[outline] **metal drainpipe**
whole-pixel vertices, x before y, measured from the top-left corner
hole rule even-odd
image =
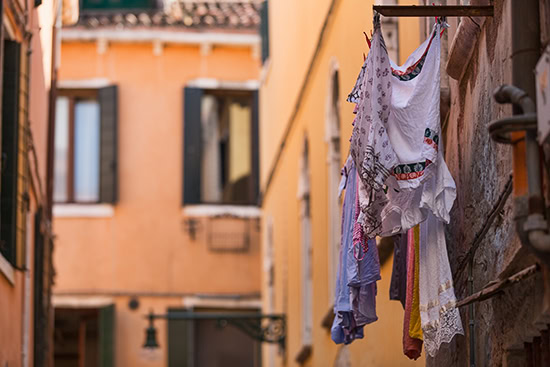
[[[539,0],[510,0],[512,23],[512,84],[525,92],[534,101],[536,94],[536,85],[534,71],[537,62],[540,56],[540,25]],[[527,202],[527,194],[525,186],[525,178],[529,175],[526,171],[525,157],[528,163],[534,149],[533,144],[534,133],[527,133],[525,137],[525,142],[521,141],[514,145],[514,190],[517,224],[519,232],[523,231],[523,223],[533,205]],[[514,115],[524,113],[535,112],[523,110],[519,103],[514,103]],[[524,133],[515,133],[511,136],[516,139],[523,137]]]
[[[476,357],[475,326],[475,312],[474,303],[469,304],[469,330],[470,352],[470,367],[476,367]],[[473,272],[474,262],[474,258],[472,255],[469,265],[468,275],[469,295],[472,295],[474,292],[474,284]]]
[[[500,103],[513,103],[515,116],[491,122],[489,126],[489,130],[493,139],[502,143],[514,144],[514,166],[515,216],[517,231],[522,243],[531,249],[541,260],[550,265],[550,236],[547,232],[548,224],[544,218],[544,201],[542,196],[539,146],[537,140],[536,124],[535,87],[534,69],[540,56],[540,30],[539,5],[537,0],[528,0],[524,1],[511,1],[512,21],[512,62],[513,82],[515,86],[502,86],[495,91],[495,100]],[[524,131],[526,133],[512,133],[512,139],[503,133]],[[525,192],[525,177],[527,177],[527,192]],[[524,136],[526,141],[518,140]]]

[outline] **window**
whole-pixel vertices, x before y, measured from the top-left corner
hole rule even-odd
[[[60,90],[56,103],[55,155],[54,170],[54,202],[59,203],[115,203],[117,198],[117,180],[116,176],[117,156],[117,89],[115,85],[97,90]]]
[[[198,366],[221,367],[229,366],[250,367],[257,367],[261,366],[260,349],[260,344],[235,326],[229,324],[222,328],[217,320],[200,319],[196,320],[186,320],[168,319],[168,367],[191,367]],[[209,311],[226,314],[233,312],[244,313],[252,310],[221,309],[223,310],[203,309],[194,311],[204,312]],[[169,309],[168,314],[176,312],[190,312],[185,309]]]
[[[140,10],[157,9],[157,0],[81,0],[81,9],[84,11],[119,10]]]
[[[312,345],[313,309],[312,251],[311,234],[311,211],[310,188],[309,154],[308,143],[305,139],[300,166],[298,189],[298,196],[300,212],[301,250],[301,280],[302,326],[302,346],[307,347]]]
[[[326,131],[326,139],[328,143],[328,186],[329,190],[328,195],[329,208],[328,249],[328,272],[330,281],[329,284],[329,305],[333,305],[335,292],[335,282],[338,266],[339,253],[341,237],[341,201],[339,197],[338,189],[341,175],[340,124],[339,83],[339,74],[336,69],[332,75],[329,89]]]
[[[26,106],[21,106],[21,61],[22,53],[20,44],[15,41],[4,39],[3,56],[2,105],[2,115],[1,146],[2,150],[1,161],[0,201],[1,205],[0,221],[0,252],[11,265],[22,267],[24,259],[23,249],[25,240],[27,200],[28,196],[25,190],[28,184],[27,179],[26,135],[22,115],[26,117]]]
[[[214,204],[256,204],[258,197],[258,132],[257,109],[257,92],[247,91],[208,90],[194,88],[185,88],[184,95],[184,171],[183,204],[209,203]]]

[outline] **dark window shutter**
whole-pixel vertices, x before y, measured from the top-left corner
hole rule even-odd
[[[184,90],[184,99],[183,103],[184,107],[183,126],[184,135],[183,160],[183,205],[200,203],[201,199],[201,162],[202,146],[201,123],[201,102],[203,94],[203,90],[198,88],[192,88],[186,87]]]
[[[98,90],[98,98],[100,106],[100,187],[100,201],[106,203],[116,203],[118,199],[118,181],[117,174],[118,168],[117,153],[118,111],[118,90],[117,86],[109,86]]]
[[[110,305],[100,309],[99,316],[99,353],[100,367],[114,367],[115,336],[115,305]]]
[[[1,221],[0,225],[1,251],[8,261],[15,265],[16,238],[17,198],[18,139],[19,93],[20,65],[20,44],[10,40],[4,40],[4,52],[2,106],[2,144],[0,196],[1,208],[0,215]]]
[[[265,62],[269,55],[269,29],[268,2],[267,0],[262,3],[260,14],[261,20],[260,27],[260,31],[262,51],[262,62]]]
[[[80,2],[82,11],[114,10],[122,10],[126,9],[131,10],[146,10],[155,9],[157,5],[157,0],[83,0]]]
[[[252,110],[251,108],[252,116],[251,120],[252,122],[252,132],[251,136],[252,142],[252,188],[254,195],[254,202],[259,204],[259,137],[259,93],[257,90],[252,92]]]
[[[190,367],[195,365],[193,351],[194,335],[194,324],[192,320],[170,319],[169,317],[167,330],[168,336],[168,367]],[[168,309],[168,315],[179,312],[188,312],[191,310],[183,309]]]

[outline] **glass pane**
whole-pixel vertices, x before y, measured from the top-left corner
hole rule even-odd
[[[249,98],[232,94],[224,94],[220,93],[215,95],[206,95],[202,98],[201,107],[202,148],[201,161],[201,201],[207,203],[242,204],[249,203],[251,199],[250,186],[250,180],[252,168],[252,145],[251,102]]]
[[[99,167],[100,129],[99,104],[95,101],[91,100],[83,100],[77,102],[75,106],[75,129],[74,144],[75,156],[74,179],[75,201],[82,202],[92,202],[99,201]]]
[[[251,169],[251,125],[250,116],[251,118],[250,106],[232,102],[229,108],[229,136],[230,142],[229,147],[230,151],[229,156],[229,178],[230,184],[235,184],[240,180],[244,180],[250,175]]]
[[[202,98],[201,105],[202,149],[201,160],[201,202],[212,203],[216,203],[222,201],[222,168],[220,138],[220,132],[218,110],[218,102],[215,96],[206,95]]]
[[[59,97],[56,102],[55,138],[54,173],[54,201],[59,202],[67,201],[68,155],[69,129],[69,99],[66,97]]]

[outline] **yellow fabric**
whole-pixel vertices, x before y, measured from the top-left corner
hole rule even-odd
[[[414,246],[415,250],[414,269],[414,282],[413,297],[411,314],[409,326],[409,333],[410,337],[418,339],[423,340],[423,336],[421,326],[421,322],[419,304],[419,247],[420,243],[419,228],[419,224],[413,228],[414,234]]]

